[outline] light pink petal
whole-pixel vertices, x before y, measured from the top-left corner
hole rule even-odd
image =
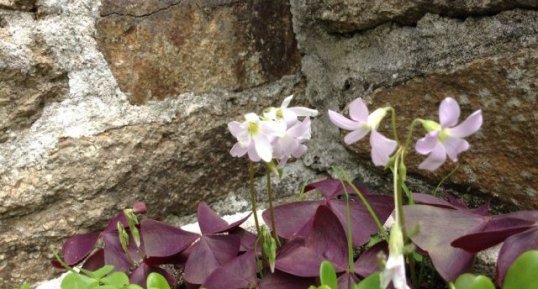
[[[470,146],[468,142],[461,138],[451,137],[447,137],[447,138],[443,140],[442,144],[443,144],[447,153],[449,157],[452,161],[456,162],[459,154],[469,149]]]
[[[369,113],[368,109],[362,98],[358,98],[356,99],[350,103],[350,106],[349,111],[351,119],[362,122],[367,122]]]
[[[314,117],[318,115],[318,111],[317,110],[304,107],[290,107],[292,108],[288,108],[288,110],[294,112],[297,116],[301,116],[306,117],[306,116],[310,117]]]
[[[391,154],[396,150],[397,146],[397,142],[393,140],[387,138],[375,130],[371,130],[370,143],[372,148],[371,155],[374,165],[379,166],[384,166],[387,164]]]
[[[256,162],[260,161],[260,158],[256,151],[255,147],[254,142],[251,142],[251,143],[248,148],[248,155],[250,160],[254,162]]]
[[[292,156],[295,158],[299,158],[306,152],[307,148],[306,146],[301,144],[301,145],[298,146],[296,150],[292,152]]]
[[[421,154],[424,155],[429,154],[435,147],[437,143],[439,135],[439,131],[433,131],[435,132],[428,133],[425,137],[418,140],[415,146],[416,151]]]
[[[287,126],[285,122],[283,121],[261,121],[259,125],[260,125],[260,130],[261,134],[268,138],[270,140],[271,140],[275,137],[284,135],[286,131]]]
[[[295,138],[306,139],[310,139],[311,135],[311,122],[309,117],[307,117],[302,121],[304,122],[299,122],[292,126],[287,132],[288,135]]]
[[[272,158],[272,148],[271,144],[268,139],[264,136],[259,136],[254,139],[255,149],[257,154],[262,160],[266,162],[270,162]]]
[[[364,126],[351,132],[347,134],[344,138],[344,142],[349,145],[358,141],[368,134],[369,130],[370,131],[367,127]]]
[[[348,130],[354,130],[360,127],[362,123],[354,121],[347,118],[342,115],[331,110],[329,110],[328,113],[330,119],[333,124],[340,128]]]
[[[437,143],[435,147],[426,159],[419,165],[419,169],[423,169],[431,171],[433,171],[440,167],[445,161],[446,159],[446,152],[444,147],[441,143]]]
[[[239,133],[242,131],[241,124],[242,123],[235,121],[231,121],[233,122],[228,123],[228,128],[232,135],[237,138]]]
[[[234,157],[239,157],[244,156],[248,149],[247,148],[242,146],[238,143],[236,143],[232,148],[230,151],[230,154]]]
[[[283,113],[283,118],[288,128],[298,123],[298,117],[296,113],[289,109],[284,109],[282,113]]]
[[[296,150],[299,144],[297,140],[294,138],[287,135],[278,140],[278,144],[277,145],[279,149],[279,157],[289,157],[292,153],[295,149]]]
[[[474,133],[479,130],[481,126],[483,121],[482,114],[481,110],[477,110],[468,117],[461,123],[457,126],[453,128],[446,130],[450,136],[462,138],[466,137]]]
[[[457,124],[460,114],[460,108],[456,100],[450,97],[446,97],[441,103],[439,109],[439,113],[440,123],[443,128],[451,127]]]
[[[286,108],[288,107],[290,103],[293,98],[293,95],[289,95],[291,96],[286,97],[283,101],[281,105],[281,108]]]

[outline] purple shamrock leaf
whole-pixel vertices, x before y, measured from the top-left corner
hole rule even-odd
[[[211,273],[202,286],[208,289],[239,289],[256,287],[258,282],[256,275],[257,271],[257,265],[254,251],[250,250],[228,262]]]
[[[315,278],[304,278],[295,276],[278,271],[274,271],[276,272],[272,274],[268,274],[261,280],[260,285],[260,289],[307,289],[310,285],[315,284],[316,281]]]
[[[211,209],[206,203],[202,201],[198,205],[197,217],[199,226],[201,231],[203,235],[213,234],[232,231],[237,228],[249,218],[251,214],[247,214],[246,216],[235,222],[229,224]]]
[[[192,284],[202,284],[211,273],[219,267],[233,259],[238,255],[240,247],[240,239],[238,236],[228,235],[209,235],[207,236],[202,236],[198,242],[194,245],[188,260],[185,266],[185,280]]]
[[[343,187],[340,180],[332,179],[328,179],[310,184],[305,188],[308,190],[318,189],[325,196],[325,200],[321,201],[302,201],[285,204],[274,208],[275,221],[278,235],[286,239],[291,239],[295,237],[304,237],[309,234],[313,224],[314,217],[319,207],[325,207],[332,211],[338,218],[338,222],[347,233],[347,225],[345,201],[337,198],[344,192]],[[378,232],[378,228],[365,206],[356,198],[353,195],[350,199],[350,203],[352,223],[352,236],[354,245],[360,246],[367,242],[372,235]],[[364,195],[381,221],[384,222],[390,215],[393,209],[393,202],[391,196],[374,195],[369,193]],[[270,224],[270,220],[269,210],[263,211],[263,217],[266,223]],[[347,192],[352,195],[352,191]],[[291,223],[289,220],[295,220]],[[348,190],[352,190],[349,186]]]
[[[88,233],[84,234],[76,235],[67,239],[64,243],[62,249],[63,256],[65,263],[71,266],[78,264],[82,261],[93,251],[98,240],[100,235],[97,231],[93,233]]]
[[[323,260],[328,260],[332,262],[337,272],[343,272],[347,266],[347,242],[343,228],[334,224],[338,224],[338,219],[326,206],[320,206],[317,210],[314,219],[312,229],[305,239],[297,238],[285,244],[276,259],[276,268],[281,271],[294,275],[304,277],[314,277],[319,275],[319,268]]]
[[[137,284],[145,288],[146,284],[147,276],[151,273],[155,272],[160,274],[165,277],[168,283],[172,285],[177,283],[174,277],[168,272],[159,267],[151,266],[142,262],[130,275],[129,278],[131,284]]]
[[[140,232],[145,254],[148,257],[166,257],[174,255],[189,247],[194,241],[198,239],[199,235],[194,233],[188,232],[176,227],[157,221],[146,218],[143,218],[140,223]]]

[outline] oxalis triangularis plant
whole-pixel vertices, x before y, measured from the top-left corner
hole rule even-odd
[[[249,216],[232,223],[224,221],[202,201],[198,206],[198,222],[201,234],[189,232],[147,217],[145,205],[138,203],[114,217],[102,232],[89,233],[73,236],[64,243],[61,254],[52,264],[73,271],[63,280],[62,289],[166,289],[181,286],[188,288],[227,289],[255,288],[274,289],[299,289],[303,288],[344,289],[426,288],[423,271],[427,257],[451,289],[495,289],[495,284],[486,276],[469,274],[475,253],[503,242],[497,263],[496,286],[505,289],[530,289],[537,285],[538,249],[538,211],[524,211],[490,217],[487,206],[471,209],[450,194],[446,200],[425,194],[411,193],[406,186],[406,158],[409,153],[414,129],[420,123],[427,134],[414,145],[415,152],[427,156],[418,168],[434,171],[449,158],[456,163],[459,154],[471,148],[465,138],[476,132],[482,126],[482,113],[478,109],[459,124],[460,108],[455,99],[447,98],[440,103],[439,121],[414,119],[403,142],[396,132],[396,112],[390,107],[378,108],[371,113],[360,97],[349,104],[349,118],[330,110],[328,114],[332,124],[349,131],[344,138],[345,144],[352,144],[370,134],[372,163],[390,169],[393,175],[393,196],[375,194],[360,184],[353,183],[343,170],[334,167],[335,177],[310,183],[304,188],[304,192],[319,191],[323,200],[297,201],[274,207],[271,184],[271,174],[281,175],[289,159],[302,157],[307,148],[305,143],[311,137],[310,118],[317,116],[318,111],[303,107],[290,107],[292,96],[285,99],[280,107],[267,108],[261,115],[247,113],[242,122],[230,122],[228,128],[237,141],[230,152],[233,157],[248,156],[251,202],[256,234],[239,227]],[[267,227],[257,218],[257,195],[254,189],[254,164],[262,162],[266,167],[269,208],[262,213]],[[377,131],[387,114],[391,114],[392,140]],[[384,226],[392,213],[393,223],[389,233]]]

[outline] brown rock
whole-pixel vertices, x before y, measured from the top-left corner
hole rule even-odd
[[[531,0],[499,0],[487,1],[459,0],[455,1],[451,0],[432,1],[416,0],[373,1],[371,0],[322,0],[310,6],[312,16],[317,20],[325,25],[329,30],[342,33],[346,33],[354,31],[365,30],[373,28],[384,23],[393,22],[399,23],[405,25],[413,25],[427,13],[457,18],[465,18],[472,16],[490,15],[501,11],[519,8],[538,8],[538,2]]]
[[[20,10],[25,11],[31,11],[35,10],[36,6],[36,1],[38,0],[0,0],[0,9]]]
[[[15,67],[8,67],[0,68],[0,142],[7,140],[10,133],[14,133],[19,130],[27,128],[36,120],[40,117],[43,108],[47,102],[54,101],[60,98],[68,92],[68,82],[67,73],[58,67],[44,43],[37,39],[30,45],[32,56],[32,63],[29,68],[22,69]],[[0,50],[0,58],[2,53]]]
[[[222,89],[237,91],[256,86],[295,72],[300,60],[291,26],[291,16],[288,3],[284,1],[216,1],[212,0],[198,1],[159,1],[124,0],[122,1],[104,1],[101,10],[102,18],[97,21],[97,40],[122,90],[128,94],[132,103],[140,104],[150,99],[162,99],[187,91],[204,92]]]
[[[460,103],[462,110],[460,122],[475,110],[482,109],[484,120],[483,128],[476,134],[468,138],[472,149],[460,155],[458,162],[460,166],[449,181],[459,185],[474,188],[493,196],[502,198],[515,204],[522,208],[538,208],[538,181],[535,177],[538,173],[538,133],[536,112],[538,92],[538,48],[531,48],[500,56],[477,60],[446,73],[433,73],[426,76],[417,78],[391,88],[378,89],[366,97],[373,100],[372,108],[391,104],[396,109],[400,136],[405,136],[412,119],[418,117],[438,121],[438,106],[442,99],[450,95]],[[408,163],[408,171],[439,180],[456,167],[450,161],[433,173],[418,170],[417,166],[425,157],[411,152]],[[359,145],[361,154],[368,158],[369,145],[366,141]],[[415,131],[415,140],[424,135],[424,131],[420,126]],[[385,135],[392,136],[385,125]]]

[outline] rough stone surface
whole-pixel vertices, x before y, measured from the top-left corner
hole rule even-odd
[[[36,9],[36,0],[0,0],[0,9],[20,10],[23,11],[31,11]]]
[[[531,0],[498,0],[486,1],[464,0],[439,0],[435,1],[415,0],[400,0],[382,1],[360,0],[321,0],[314,3],[308,2],[308,15],[327,28],[332,32],[341,33],[346,33],[369,29],[388,22],[393,22],[405,25],[413,25],[427,13],[456,18],[466,18],[470,16],[479,16],[495,14],[501,11],[519,8],[538,8],[538,2]]]
[[[44,106],[47,102],[60,100],[67,93],[68,85],[67,73],[56,64],[50,50],[43,42],[39,35],[34,34],[31,26],[21,30],[15,28],[31,19],[31,15],[26,13],[10,13],[0,12],[0,17],[6,24],[0,26],[0,36],[2,40],[0,46],[0,141],[4,141],[15,134],[20,130],[27,128],[40,117]]]
[[[2,120],[2,130],[6,131],[0,150],[0,288],[8,288],[25,280],[30,282],[48,277],[54,273],[48,261],[59,248],[64,238],[76,233],[99,229],[113,214],[137,200],[144,200],[154,213],[161,216],[191,214],[198,200],[211,201],[239,189],[246,180],[245,160],[233,159],[228,152],[234,141],[226,129],[226,123],[249,111],[258,111],[267,106],[278,104],[287,95],[295,93],[299,104],[304,86],[300,74],[274,75],[253,87],[242,87],[235,92],[230,89],[215,89],[206,93],[185,92],[181,94],[171,91],[168,99],[160,101],[144,98],[144,104],[135,105],[118,83],[98,46],[96,24],[100,18],[99,1],[42,0],[37,12],[2,11],[0,50],[0,93],[3,99],[0,111],[7,119]]]
[[[344,106],[356,97],[363,96],[372,107],[393,105],[401,117],[399,125],[402,133],[413,117],[429,117],[437,120],[437,106],[444,97],[453,96],[461,103],[464,116],[479,108],[483,108],[485,121],[483,129],[470,139],[473,148],[461,157],[461,167],[449,182],[466,191],[487,194],[526,208],[538,208],[536,179],[538,152],[536,148],[536,120],[538,25],[538,11],[522,9],[508,10],[491,16],[469,17],[464,20],[430,14],[426,14],[416,22],[416,26],[403,26],[393,23],[387,23],[359,33],[335,34],[321,20],[312,20],[310,1],[292,1],[294,27],[303,56],[302,70],[307,80],[307,95],[317,108],[345,110]],[[315,141],[304,161],[314,168],[324,170],[349,158],[357,158],[348,151],[359,151],[361,162],[369,162],[369,145],[366,140],[344,151],[338,129],[331,125],[325,116],[315,124],[318,131],[323,131],[322,141]],[[434,174],[416,170],[417,156],[410,164],[410,172],[436,183],[454,167],[449,164]],[[337,11],[344,11],[350,1],[338,1],[342,6]]]
[[[298,70],[300,59],[292,29],[289,4],[284,1],[159,1],[127,0],[121,1],[109,0],[102,3],[101,16],[97,23],[97,40],[122,90],[129,95],[131,102],[139,104],[149,99],[163,99],[186,91],[207,92],[222,89],[238,91],[272,81]]]

